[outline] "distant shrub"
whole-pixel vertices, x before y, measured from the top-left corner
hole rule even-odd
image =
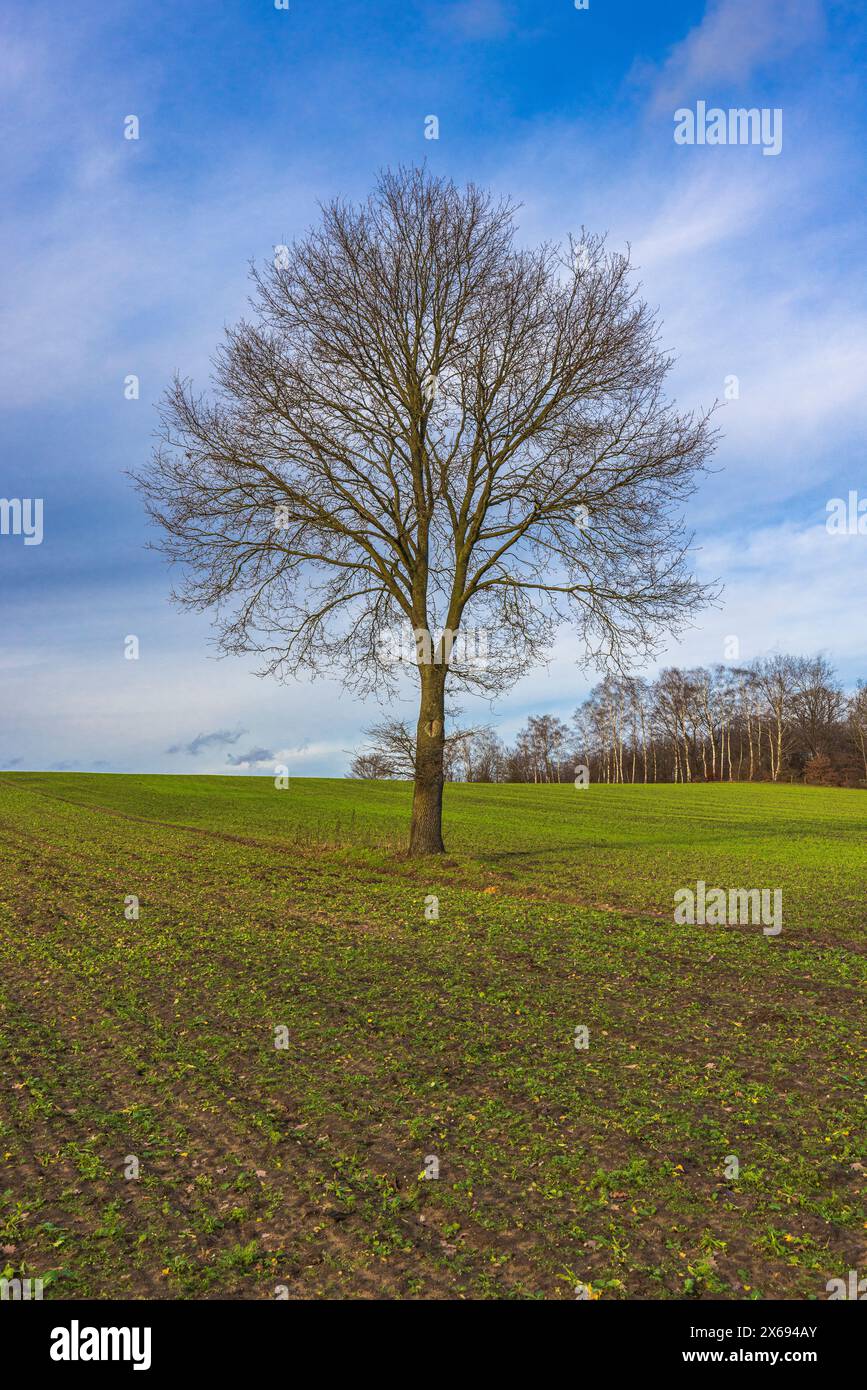
[[[845,779],[839,770],[825,753],[817,753],[805,764],[804,779],[807,784],[822,786],[839,786],[845,784]]]

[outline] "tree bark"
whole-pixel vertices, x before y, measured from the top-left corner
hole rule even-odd
[[[417,730],[415,776],[410,839],[410,856],[417,857],[445,852],[442,834],[442,803],[444,776],[445,717],[444,713],[445,667],[435,664],[419,666],[421,686],[420,709]]]

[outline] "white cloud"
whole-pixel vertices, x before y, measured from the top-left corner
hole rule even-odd
[[[669,385],[681,408],[700,409],[725,398],[727,378],[737,377],[739,393],[716,418],[723,435],[715,462],[724,473],[704,484],[693,513],[696,522],[735,522],[749,489],[750,506],[775,508],[821,484],[831,487],[861,470],[867,414],[867,282],[858,212],[848,199],[835,211],[828,167],[859,170],[864,161],[852,126],[839,122],[832,133],[803,128],[784,161],[755,160],[752,148],[690,150],[674,146],[665,120],[655,130],[624,121],[599,132],[581,124],[538,125],[497,170],[496,186],[522,195],[521,232],[528,241],[560,240],[583,225],[608,232],[613,249],[630,244],[642,295],[661,312],[661,345],[676,358]]]
[[[700,24],[693,28],[671,51],[655,78],[653,101],[657,108],[705,94],[711,86],[742,84],[767,65],[783,65],[796,51],[815,45],[821,38],[823,27],[821,0],[770,0],[769,4],[754,0],[714,0],[709,6]]]

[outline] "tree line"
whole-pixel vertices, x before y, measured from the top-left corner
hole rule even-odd
[[[824,656],[773,655],[746,664],[688,668],[668,667],[653,681],[637,675],[606,676],[577,708],[569,722],[550,714],[532,716],[510,745],[489,725],[476,728],[455,727],[445,738],[444,774],[450,781],[561,783],[575,780],[577,768],[586,768],[591,782],[622,783],[737,781],[805,782],[816,785],[867,786],[867,685],[861,681],[848,695]],[[366,730],[367,743],[354,757],[349,776],[412,778],[416,762],[413,732],[401,720],[389,718]]]

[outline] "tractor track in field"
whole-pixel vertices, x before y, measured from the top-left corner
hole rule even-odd
[[[318,1136],[294,1133],[307,1127],[292,1124],[292,1097],[287,1095],[282,1123],[289,1125],[280,1143],[267,1143],[251,1121],[255,1100],[235,1084],[231,1107],[219,1086],[203,1086],[201,1074],[167,1093],[141,1077],[131,1063],[114,1049],[107,1056],[99,1039],[107,1014],[82,1010],[81,981],[52,980],[51,1005],[36,1009],[29,980],[12,981],[4,971],[8,1000],[45,1037],[63,1016],[63,1036],[84,1079],[88,1105],[62,1109],[59,1103],[42,1120],[42,1134],[34,1138],[32,1122],[8,1112],[23,1153],[17,1179],[38,1189],[51,1185],[43,1200],[58,1224],[68,1219],[58,1201],[63,1190],[86,1185],[70,1162],[45,1167],[43,1145],[86,1143],[94,1121],[78,1112],[93,1107],[115,1116],[138,1108],[170,1120],[161,1137],[175,1146],[172,1154],[152,1155],[153,1142],[131,1132],[117,1143],[117,1182],[101,1179],[93,1194],[106,1202],[122,1194],[124,1219],[130,1226],[129,1248],[134,1249],[134,1235],[148,1232],[154,1188],[120,1176],[127,1154],[140,1155],[144,1174],[159,1183],[158,1194],[171,1202],[173,1235],[205,1220],[222,1233],[208,1241],[218,1247],[230,1239],[232,1246],[261,1238],[281,1252],[280,1270],[261,1297],[273,1297],[273,1286],[285,1283],[290,1297],[309,1297],[320,1276],[336,1269],[351,1284],[355,1297],[390,1298],[405,1296],[407,1276],[423,1274],[428,1296],[447,1296],[452,1280],[444,1269],[436,1281],[437,1231],[404,1217],[400,1222],[412,1247],[382,1264],[365,1250],[363,1240],[368,1231],[361,1215],[326,1200],[317,1190],[328,1175],[327,1156],[317,1149]],[[275,1213],[227,1227],[224,1220],[233,1194],[193,1186],[196,1177],[207,1177],[217,1184],[229,1170],[261,1179],[262,1207],[277,1198]],[[32,1054],[25,1071],[15,1057],[6,1056],[4,1070],[11,1092],[28,1095],[37,1078],[39,1094],[57,1084],[47,1057],[40,1078],[35,1077]],[[132,1294],[137,1297],[171,1297],[170,1287],[137,1268],[132,1272]],[[142,1052],[152,1071],[159,1063]],[[220,1295],[233,1292],[223,1284]]]
[[[423,1196],[420,1211],[401,1204],[418,1164],[397,1095],[359,1106],[328,1071],[344,1060],[318,1041],[311,1050],[303,1015],[285,1074],[257,1061],[259,1015],[211,1006],[207,977],[188,976],[186,953],[199,949],[188,935],[168,960],[179,962],[182,985],[137,951],[128,975],[122,950],[98,951],[99,925],[130,849],[123,830],[83,832],[78,820],[58,815],[59,841],[5,818],[12,872],[0,886],[14,926],[2,946],[11,1032],[9,1134],[20,1161],[0,1169],[0,1190],[11,1168],[37,1212],[86,1242],[79,1261],[91,1259],[103,1207],[120,1204],[129,1291],[133,1297],[271,1297],[281,1283],[292,1297],[394,1298],[440,1298],[495,1285],[500,1297],[569,1297],[558,1262],[567,1257],[588,1275],[606,1266],[604,1215],[588,1217],[594,1253],[576,1246],[566,1205],[552,1208],[535,1188],[533,1164],[520,1179],[475,1180],[479,1215],[463,1206],[457,1240],[442,1226],[447,1216]],[[319,923],[325,944],[362,928],[406,943],[413,935],[393,920],[394,895],[384,885],[422,884],[419,866],[340,864],[349,887],[383,886],[365,921],[363,906],[343,915],[328,852],[132,814],[28,788],[51,803],[155,828],[131,857],[136,864],[173,856],[191,876],[201,868],[200,908],[229,902],[226,866],[267,884],[281,855],[294,854],[293,891],[321,869],[320,888],[291,919],[293,931]],[[652,931],[636,956],[619,960],[625,1004],[618,1017],[620,1044],[641,1047],[634,1008],[659,963],[675,971],[668,1005],[676,1012],[708,1011],[717,1030],[745,1026],[768,1038],[818,1011],[851,1013],[856,987],[834,968],[809,975],[812,940],[772,941],[768,950],[803,951],[804,968],[772,972],[761,991],[748,982],[758,957],[716,959],[712,942],[689,955],[661,936],[656,950]],[[646,1136],[580,1116],[568,1125],[568,1143],[617,1167],[638,1155],[651,1164],[682,1158],[690,1202],[724,1200],[737,1208],[713,1216],[731,1250],[721,1262],[730,1283],[758,1257],[739,1227],[751,1220],[752,1197],[731,1193],[713,1176],[717,1155],[700,1147],[688,1158],[651,1128]],[[535,1106],[496,1065],[484,1075],[440,1057],[427,1061],[423,1046],[416,1059],[421,1077],[445,1080],[465,1099],[503,1099],[541,1143],[562,1115],[560,1097]],[[581,928],[606,946],[618,937],[618,917],[671,923],[670,916],[529,890],[513,881],[470,887],[442,865],[437,880],[482,902],[555,904],[607,915]],[[616,1220],[633,1241],[632,1297],[660,1296],[648,1273],[667,1250],[673,1220],[680,1220],[684,1247],[697,1249],[705,1217],[664,1203],[642,1226],[623,1213]],[[218,930],[204,938],[233,990],[243,995],[277,962],[262,937],[221,950]],[[604,1060],[603,1076],[586,1078],[590,1111],[628,1105],[637,1066]],[[349,1060],[357,1095],[392,1084],[375,1037]],[[556,979],[569,964],[558,943],[537,961],[504,941],[496,960],[533,980],[540,968]],[[385,1261],[372,1246],[371,1194],[390,1194],[392,1225],[402,1236]],[[798,1230],[851,1260],[852,1236],[805,1210],[798,1213]],[[783,1081],[800,1108],[818,1086],[824,1102],[838,1102],[823,1062]],[[715,1067],[713,1038],[687,1026],[675,1062]],[[327,1032],[339,1035],[348,1009],[326,991],[312,994]],[[194,1265],[193,1293],[176,1293],[158,1271],[178,1258]],[[779,1085],[781,1068],[771,1066],[763,1043],[744,1078],[751,1083]],[[91,1139],[109,1177],[81,1179],[75,1156]],[[476,948],[485,935],[486,917],[462,900],[460,928]],[[773,1111],[755,1137],[787,1147],[787,1119]],[[257,1244],[256,1263],[246,1277],[221,1261],[246,1244]],[[327,1105],[308,1110],[303,1068],[323,1077]],[[120,1170],[126,1153],[141,1154],[146,1182],[125,1181]],[[170,930],[175,876],[158,899],[160,931]],[[256,929],[273,925],[248,896],[236,905]],[[667,1085],[666,1060],[647,1056],[650,1089]],[[204,846],[207,840],[237,844],[256,852],[221,857]],[[98,1262],[91,1270],[96,1297],[118,1296],[118,1285],[101,1285]],[[31,1267],[47,1253],[38,1239],[20,1245]],[[163,844],[163,833],[196,835],[199,847]],[[419,964],[419,988],[438,988],[440,974]],[[534,1048],[558,1048],[540,1016]],[[88,1191],[74,1216],[64,1201],[71,1187]],[[477,1015],[459,1002],[453,1016],[459,1028]],[[226,1216],[234,1197],[249,1207],[234,1224]],[[828,1170],[834,1192],[858,1180]],[[460,1185],[468,1177],[456,1152],[450,1175]],[[194,1040],[199,1025],[210,1029],[208,1048]],[[696,1126],[712,1102],[694,1100]],[[103,854],[93,875],[90,855],[101,845]],[[683,989],[677,984],[678,959],[686,966]]]
[[[152,817],[145,817],[63,797],[0,777],[0,785],[20,790],[87,813],[94,813],[125,822],[142,824],[170,831],[177,831],[221,842],[231,843],[276,854],[289,852],[316,861],[322,858],[322,851],[311,851],[291,841],[265,840]],[[555,903],[576,908],[583,911],[667,924],[672,922],[672,913],[652,909],[590,901],[554,890],[541,892],[522,884],[516,884],[508,877],[491,870],[484,876],[500,879],[494,886],[498,895],[536,903]],[[784,939],[775,942],[775,949],[796,950],[806,945],[820,949],[843,949],[855,955],[867,955],[867,938],[842,940],[827,931],[804,940],[799,934],[798,940]],[[441,866],[433,865],[437,884],[445,883],[462,891],[484,895],[491,889],[472,886],[459,877],[442,875]],[[368,872],[372,881],[412,881],[415,875],[403,869],[399,860],[397,867]],[[755,926],[728,924],[724,930],[749,935],[755,932]],[[5,830],[15,833],[16,828],[5,821]]]
[[[62,805],[128,822],[151,825],[160,828],[188,833],[253,847],[282,851],[298,848],[290,842],[275,840],[262,840],[173,821],[136,815],[111,808],[58,796],[42,789],[16,783],[0,777],[0,786],[6,786],[18,791],[24,790],[28,793]]]
[[[410,1247],[391,1256],[387,1265],[371,1256],[362,1243],[369,1232],[360,1214],[323,1200],[320,1188],[329,1175],[328,1156],[317,1147],[322,1136],[306,1136],[290,1090],[281,1103],[281,1142],[267,1142],[258,1130],[262,1097],[245,1092],[242,1075],[235,1074],[230,1105],[219,1083],[204,1084],[202,1071],[165,1090],[140,1075],[145,1068],[153,1075],[167,1064],[164,1052],[138,1033],[141,1069],[108,1042],[109,1035],[122,1036],[128,1020],[105,1009],[98,986],[71,972],[69,960],[40,961],[43,989],[36,994],[28,967],[4,961],[2,1011],[23,1034],[34,1033],[42,1047],[29,1050],[26,1068],[14,1054],[6,1052],[3,1069],[9,1098],[39,1096],[43,1103],[35,1137],[32,1119],[13,1103],[5,1112],[21,1151],[17,1181],[41,1198],[58,1225],[66,1219],[60,1194],[84,1183],[71,1160],[46,1166],[42,1159],[51,1148],[86,1144],[93,1125],[91,1110],[117,1116],[137,1110],[168,1118],[162,1138],[174,1145],[174,1154],[147,1157],[143,1165],[173,1204],[175,1234],[204,1216],[217,1228],[223,1226],[226,1205],[219,1193],[180,1182],[181,1151],[188,1155],[190,1179],[204,1175],[217,1180],[234,1162],[239,1172],[262,1176],[263,1201],[277,1197],[279,1209],[266,1219],[268,1243],[283,1252],[282,1264],[289,1272],[272,1280],[287,1287],[289,1297],[309,1297],[318,1277],[340,1271],[334,1294],[348,1281],[355,1297],[398,1298],[406,1295],[408,1279],[423,1276],[427,1297],[449,1297],[455,1273],[444,1266],[437,1227],[398,1213],[397,1220]],[[127,1154],[147,1154],[154,1144],[131,1131],[117,1143],[118,1179],[102,1179],[92,1193],[106,1202],[122,1194],[124,1219],[130,1226],[129,1248],[135,1250],[134,1235],[148,1233],[152,1189],[119,1176]],[[492,1234],[465,1221],[461,1249],[463,1260],[479,1272],[494,1240]],[[386,1144],[364,1156],[380,1176],[412,1170],[412,1157]],[[84,1105],[65,1104],[54,1065],[62,1038],[64,1067],[82,1078]],[[136,1297],[171,1297],[168,1285],[133,1265],[129,1292]],[[32,930],[44,914],[30,896],[16,912],[16,920]],[[252,1222],[227,1229],[234,1245],[262,1236],[262,1225]],[[532,1273],[527,1266],[500,1270],[501,1285],[520,1295],[522,1275]],[[357,1143],[349,1127],[328,1122],[329,1142]],[[164,1000],[150,998],[150,1019],[171,1015]],[[45,1094],[57,1095],[45,1114]],[[58,1048],[45,1047],[54,1035]]]

